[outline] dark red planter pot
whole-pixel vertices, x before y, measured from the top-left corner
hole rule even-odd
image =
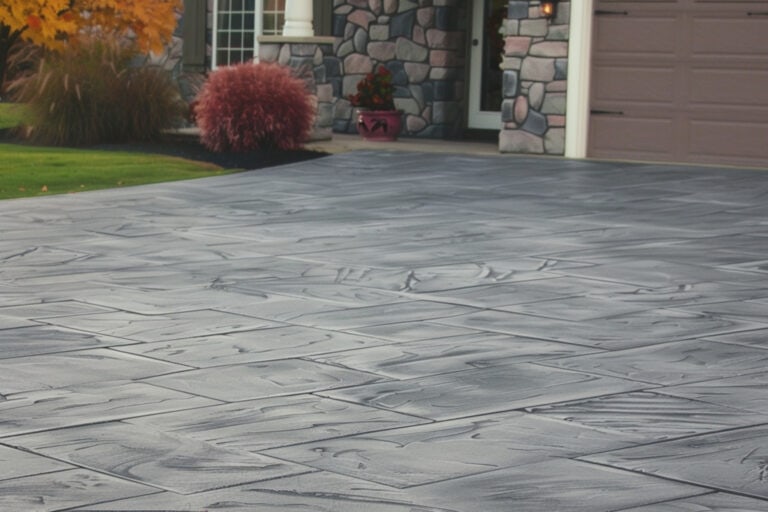
[[[357,120],[356,124],[358,132],[365,140],[372,141],[395,141],[400,133],[402,122],[402,112],[398,111],[385,111],[359,110],[356,112]]]

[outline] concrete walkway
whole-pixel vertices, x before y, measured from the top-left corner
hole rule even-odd
[[[504,156],[499,153],[498,142],[483,140],[472,141],[468,140],[454,141],[402,137],[392,142],[372,142],[364,140],[357,134],[346,134],[334,133],[332,139],[314,141],[307,144],[305,148],[332,154],[343,153],[360,150],[372,150],[423,152],[428,153],[498,156]]]
[[[768,171],[388,151],[384,148],[336,155],[300,164],[202,180],[0,203],[0,511],[52,511],[461,512],[595,512],[768,511]]]

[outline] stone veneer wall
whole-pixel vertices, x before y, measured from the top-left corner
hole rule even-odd
[[[559,1],[556,17],[551,21],[540,17],[538,1],[510,0],[505,28],[506,32],[505,56],[502,63],[504,100],[502,106],[503,127],[499,139],[500,152],[564,155],[568,48],[570,13],[570,2]]]
[[[462,133],[464,125],[465,57],[467,26],[467,1],[457,0],[334,0],[333,34],[336,38],[335,53],[337,60],[329,65],[329,71],[337,71],[338,79],[331,79],[337,99],[333,131],[355,133],[356,127],[350,121],[353,109],[346,97],[355,92],[358,81],[381,64],[387,67],[393,74],[396,107],[404,112],[403,134],[422,137],[457,137]]]
[[[259,61],[264,62],[274,62],[293,68],[306,81],[309,91],[317,98],[317,114],[311,136],[311,140],[331,139],[332,134],[334,105],[335,101],[332,82],[340,80],[340,76],[334,76],[333,73],[338,73],[338,67],[331,66],[331,72],[329,76],[326,59],[333,61],[333,38],[318,37],[304,38],[297,38],[278,36],[261,36],[259,40]]]

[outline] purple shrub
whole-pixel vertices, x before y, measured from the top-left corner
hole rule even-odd
[[[263,149],[298,149],[309,135],[314,119],[314,102],[303,80],[292,75],[290,69],[276,64],[266,63],[253,64],[245,63],[220,68],[212,72],[195,101],[195,118],[201,133],[201,141],[210,150],[220,152],[228,151],[241,152]]]

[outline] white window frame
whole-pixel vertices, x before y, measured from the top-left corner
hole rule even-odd
[[[270,33],[268,34],[264,32],[264,19],[267,14],[274,16],[278,19],[281,12],[283,15],[283,25],[285,22],[285,15],[286,12],[285,5],[282,11],[278,9],[270,11],[266,11],[263,5],[263,0],[258,0],[262,5],[262,13],[260,18],[261,28],[261,35],[282,35],[283,30],[283,26],[276,26],[274,33]]]
[[[254,33],[253,60],[258,62],[258,52],[259,48],[258,37],[263,31],[263,17],[264,13],[263,4],[263,0],[254,0]],[[212,69],[216,69],[219,65],[218,58],[219,44],[218,46],[219,26],[219,0],[214,0],[213,5],[212,47],[211,65]]]

